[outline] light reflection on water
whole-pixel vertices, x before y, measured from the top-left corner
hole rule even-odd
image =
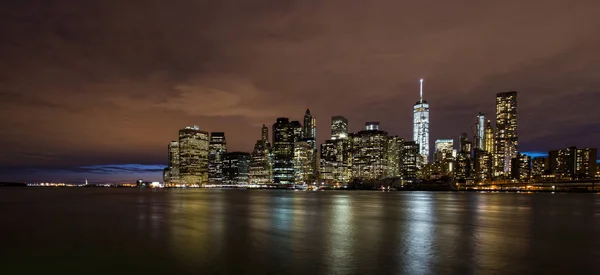
[[[305,192],[258,190],[246,191],[234,190],[36,189],[0,191],[0,217],[4,218],[0,232],[3,248],[0,252],[0,265],[11,271],[43,266],[45,272],[60,271],[64,272],[105,274],[116,266],[121,271],[139,273],[145,270],[169,274],[335,274],[592,274],[600,271],[592,259],[600,257],[600,202],[600,196],[583,194],[554,195],[544,194],[389,192]],[[96,260],[98,256],[110,262],[101,273]],[[70,258],[71,266],[62,260],[65,254]]]

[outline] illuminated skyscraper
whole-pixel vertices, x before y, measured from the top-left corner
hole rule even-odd
[[[223,184],[244,185],[249,184],[249,164],[251,157],[249,153],[243,152],[229,152],[223,154]]]
[[[485,132],[485,126],[486,128],[485,121],[485,117],[483,113],[479,112],[477,116],[476,115],[475,134],[475,148],[479,149],[480,150],[484,150]]]
[[[420,79],[420,99],[414,106],[413,134],[413,139],[419,146],[419,153],[421,157],[420,165],[424,165],[428,162],[429,154],[429,104],[423,100],[423,79]]]
[[[466,180],[471,178],[472,176],[473,163],[471,155],[472,151],[472,143],[469,141],[467,133],[463,133],[460,138],[460,149],[457,157],[456,166],[456,175],[457,179],[461,180]]]
[[[352,177],[357,179],[374,180],[385,178],[387,176],[388,166],[387,150],[388,142],[388,136],[387,132],[376,130],[366,130],[356,133],[350,134],[351,143],[352,165]]]
[[[496,131],[495,154],[496,176],[507,178],[511,177],[511,161],[518,156],[517,114],[517,91],[510,91],[512,92],[498,93],[496,99]]]
[[[385,176],[392,178],[396,178],[401,176],[401,164],[402,162],[400,158],[402,149],[404,144],[404,139],[397,136],[390,136],[388,140],[387,151],[387,159],[388,157],[387,165],[388,169]]]
[[[495,152],[495,146],[494,129],[492,125],[490,120],[487,120],[486,126],[484,131],[483,150],[493,155]]]
[[[295,141],[293,142],[298,141],[303,139],[304,132],[304,129],[302,125],[299,121],[291,121],[290,123],[290,127],[292,131],[293,135],[293,139]]]
[[[435,147],[434,160],[437,161],[441,161],[447,158],[452,158],[454,149],[453,146],[453,139],[439,139],[435,141]]]
[[[254,149],[251,155],[251,159],[249,165],[249,180],[250,184],[260,185],[273,183],[271,157],[269,148],[270,148],[269,144],[265,140],[261,139],[256,142]]]
[[[348,137],[348,121],[345,117],[341,116],[333,116],[331,119],[331,139],[333,140],[340,139],[344,139]]]
[[[180,182],[186,185],[199,184],[204,184],[208,183],[208,158],[209,136],[208,132],[201,131],[198,126],[189,126],[179,131],[179,150]]]
[[[212,132],[210,136],[209,146],[208,165],[208,180],[210,184],[220,184],[223,179],[223,156],[227,151],[225,135],[223,132]]]
[[[293,164],[294,150],[294,143],[299,133],[301,136],[301,130],[300,123],[296,121],[291,123],[288,118],[282,118],[277,118],[276,122],[273,126],[272,132],[273,138],[272,152],[273,164],[273,180],[275,184],[294,184],[294,168]]]
[[[316,181],[316,168],[315,164],[316,158],[316,150],[314,150],[315,144],[315,140],[311,138],[306,138],[308,139],[303,139],[294,143],[294,160],[293,158],[295,177],[295,183],[301,184],[302,183],[310,184]]]

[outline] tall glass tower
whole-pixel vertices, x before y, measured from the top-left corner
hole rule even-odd
[[[475,132],[475,146],[477,149],[484,150],[485,130],[485,117],[483,113],[479,112],[476,117]]]
[[[413,140],[418,144],[419,152],[421,157],[418,161],[420,166],[428,163],[429,153],[429,104],[423,100],[423,79],[420,79],[420,99],[414,106],[413,134]]]
[[[496,138],[495,142],[496,176],[504,177],[507,178],[511,176],[511,160],[518,156],[517,113],[517,91],[512,91],[510,92],[498,93],[496,99]]]

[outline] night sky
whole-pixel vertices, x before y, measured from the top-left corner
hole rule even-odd
[[[188,125],[197,125],[205,131],[225,131],[229,150],[251,151],[263,124],[272,125],[277,117],[302,118],[307,105],[317,119],[317,135],[319,143],[329,137],[329,124],[331,115],[344,115],[349,119],[351,132],[361,129],[366,121],[380,121],[382,129],[408,139],[412,139],[412,106],[418,99],[418,78],[425,78],[424,94],[431,107],[431,142],[443,138],[457,138],[463,132],[471,132],[478,110],[490,115],[493,121],[495,93],[518,90],[520,151],[542,152],[567,146],[600,147],[600,0],[525,0],[521,1],[441,0],[402,1],[398,0],[241,0],[237,1],[65,0],[4,0],[0,6],[0,181],[51,180],[76,181],[116,181],[137,179],[159,180],[166,161],[168,142],[176,139],[178,129]]]

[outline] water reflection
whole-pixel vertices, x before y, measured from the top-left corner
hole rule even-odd
[[[403,271],[409,274],[430,274],[431,262],[434,258],[433,250],[434,246],[434,231],[435,213],[433,211],[432,193],[415,193],[413,197],[407,203],[406,211],[408,220],[404,224],[403,232],[406,234],[403,242],[405,246],[399,257],[401,257],[405,267]]]
[[[204,274],[600,274],[600,269],[593,259],[600,257],[600,196],[583,194],[545,194],[386,192],[321,192],[210,190],[67,189],[52,190],[28,189],[23,192],[0,190],[0,215],[5,222],[0,227],[0,264],[8,274],[18,274],[20,270],[32,274],[51,273],[90,274],[90,266],[99,274],[121,273]],[[109,264],[99,265],[98,258]]]

